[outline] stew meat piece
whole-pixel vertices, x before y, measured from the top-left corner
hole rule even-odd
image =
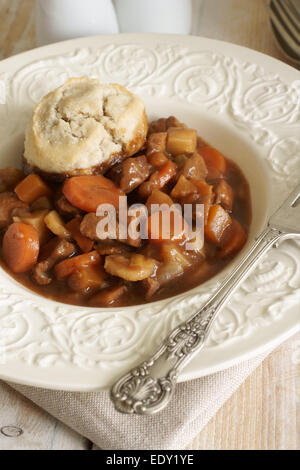
[[[97,226],[99,222],[104,218],[93,213],[89,213],[84,216],[82,221],[80,225],[80,230],[82,234],[89,239],[97,241],[101,240],[97,234]],[[141,237],[134,239],[128,234],[127,238],[123,239],[124,238],[119,238],[119,224],[116,220],[116,240],[129,245],[133,247],[139,247],[141,244]],[[130,223],[130,218],[127,222]]]
[[[215,149],[198,136],[196,130],[187,127],[173,116],[156,120],[150,124],[147,141],[139,153],[117,164],[104,175],[90,175],[67,178],[63,183],[49,183],[37,174],[24,175],[20,170],[9,168],[0,170],[0,232],[2,251],[0,259],[4,268],[19,281],[39,293],[57,300],[83,306],[104,307],[124,306],[159,300],[188,290],[207,280],[221,270],[245,244],[251,220],[251,208],[248,184],[239,168],[219,151]],[[160,205],[166,208],[174,205],[183,209],[187,203],[192,207],[192,227],[195,231],[197,209],[200,203],[204,206],[204,235],[197,232],[193,242],[193,250],[187,250],[187,244],[190,240],[190,231],[186,229],[184,212],[177,212],[177,221],[181,221],[181,229],[175,228],[175,212],[167,234],[163,232],[162,213],[156,214]],[[126,195],[128,210],[132,204],[145,204],[147,211],[145,232],[136,238],[127,229],[127,237],[121,238],[120,230],[121,218],[119,198]],[[103,240],[97,236],[97,225],[104,218],[96,215],[99,204],[112,204],[116,214],[116,233]],[[139,232],[140,225],[128,211],[127,228],[134,221]],[[105,223],[102,230],[107,230]]]
[[[53,279],[50,271],[56,263],[62,260],[67,258],[76,253],[76,248],[74,244],[64,239],[60,240],[58,238],[56,245],[50,255],[44,260],[37,263],[33,269],[33,277],[37,284],[42,285],[47,285],[51,283]]]
[[[55,201],[55,205],[60,215],[67,217],[74,217],[82,215],[82,211],[71,204],[69,202],[64,195],[60,195]]]
[[[12,224],[12,219],[13,215],[17,215],[16,209],[23,209],[27,210],[29,206],[24,202],[19,200],[15,193],[11,192],[4,192],[0,194],[0,229],[7,227],[11,222]]]
[[[120,181],[120,186],[121,190],[127,193],[131,192],[148,178],[150,174],[150,166],[145,155],[144,155],[133,158],[129,158],[125,160],[122,166],[122,175]]]

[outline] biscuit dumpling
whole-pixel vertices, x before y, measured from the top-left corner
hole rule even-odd
[[[84,77],[69,79],[66,83],[48,94],[36,106],[25,133],[24,165],[26,170],[39,172],[54,179],[62,179],[67,176],[103,173],[116,163],[140,150],[145,143],[148,127],[144,104],[142,100],[123,87],[117,84],[102,84],[100,80]]]

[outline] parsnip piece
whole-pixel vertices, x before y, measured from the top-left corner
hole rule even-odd
[[[20,222],[31,225],[32,226],[37,230],[40,244],[42,244],[46,242],[49,237],[49,232],[46,226],[45,222],[45,218],[49,211],[47,210],[39,210],[34,212],[22,215],[23,216],[14,216],[13,219],[14,222]]]
[[[167,132],[168,133],[167,140],[166,150],[170,153],[175,156],[182,154],[192,154],[195,152],[197,143],[197,134],[196,130],[192,129],[175,127],[170,127]]]
[[[56,235],[62,238],[71,238],[71,234],[70,233],[64,225],[63,221],[62,220],[58,213],[54,210],[51,210],[46,216],[44,220],[46,225],[50,231],[51,231]]]

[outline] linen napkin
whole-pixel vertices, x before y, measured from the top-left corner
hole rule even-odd
[[[180,450],[185,448],[201,430],[224,403],[237,389],[252,371],[256,368],[269,353],[265,353],[214,374],[194,380],[178,384],[172,402],[161,412],[152,416],[128,415],[122,414],[116,411],[111,402],[107,391],[93,392],[75,392],[55,391],[9,383],[11,387],[18,391],[39,406],[104,450]]]

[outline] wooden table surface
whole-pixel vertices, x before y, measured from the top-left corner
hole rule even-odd
[[[300,425],[300,332],[271,353],[222,407],[188,447],[188,449],[299,449],[300,445],[299,429]],[[202,0],[194,0],[194,15],[193,34],[228,41],[260,51],[287,62],[285,58],[274,43],[269,27],[263,0]],[[68,428],[0,381],[0,449],[77,449],[82,450],[91,449],[92,445],[89,441]],[[34,0],[0,0],[0,59],[35,47],[34,16],[33,10]]]

